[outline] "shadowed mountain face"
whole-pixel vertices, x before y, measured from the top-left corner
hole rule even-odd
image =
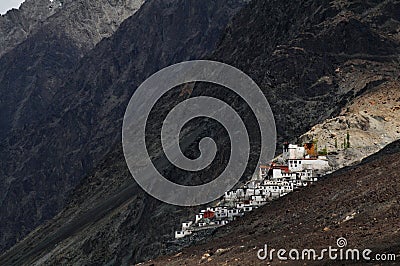
[[[80,42],[86,49],[90,49],[96,43],[105,37],[109,37],[116,29],[120,23],[135,12],[143,2],[143,0],[137,0],[95,1],[53,0],[27,0],[21,4],[20,9],[13,9],[9,11],[4,15],[0,17],[0,56],[6,53],[35,33],[41,30],[44,25],[52,24],[52,28],[57,28],[62,36],[67,32],[74,36],[75,42]],[[56,24],[63,21],[61,26]]]
[[[384,82],[397,79],[399,71],[399,19],[392,10],[399,10],[399,1],[368,1],[364,3],[360,1],[254,1],[236,17],[213,58],[232,64],[246,71],[264,91],[274,112],[280,139],[290,140],[309,130],[310,126],[336,113],[356,96],[376,86],[371,76],[383,76]]]
[[[174,249],[166,241],[172,238],[177,225],[194,209],[185,209],[163,204],[145,194],[131,178],[126,167],[119,142],[122,119],[126,105],[135,88],[148,76],[164,66],[184,60],[206,57],[232,64],[248,73],[260,86],[267,97],[275,114],[280,139],[294,139],[325,118],[338,113],[352,100],[378,86],[399,78],[399,23],[396,11],[400,8],[398,1],[263,1],[259,0],[251,3],[236,15],[226,30],[222,41],[218,42],[221,33],[238,6],[236,2],[172,1],[153,1],[145,4],[135,16],[124,22],[112,37],[100,43],[88,56],[84,57],[56,95],[54,103],[44,117],[31,122],[32,129],[16,132],[14,139],[6,142],[8,154],[3,155],[7,174],[16,178],[7,188],[8,193],[3,201],[2,212],[13,223],[18,215],[24,218],[24,211],[37,210],[39,205],[45,210],[54,208],[52,201],[60,201],[60,195],[73,188],[80,178],[91,172],[76,189],[67,206],[56,218],[40,228],[0,258],[0,262],[7,264],[29,264],[35,261],[50,264],[69,263],[73,264],[104,263],[126,264],[151,258]],[[222,91],[212,95],[234,104],[246,121],[251,121],[251,117],[235,96]],[[156,116],[162,117],[170,107],[181,100],[176,91],[165,96],[163,108]],[[196,137],[215,128],[203,122],[189,128]],[[209,87],[200,85],[194,88],[192,96],[213,94]],[[31,199],[17,206],[13,206],[16,198]],[[203,180],[210,177],[200,175],[195,178]],[[195,138],[189,134],[183,140]],[[12,161],[22,162],[16,167]],[[41,194],[42,202],[35,201]],[[374,77],[383,78],[377,83]]]
[[[29,126],[31,122],[39,119],[51,104],[53,97],[58,91],[65,75],[75,67],[80,58],[93,48],[100,40],[111,35],[117,28],[121,22],[134,13],[142,4],[143,0],[97,1],[72,1],[54,2],[40,0],[23,2],[20,10],[13,10],[0,18],[0,26],[6,27],[0,34],[0,40],[4,40],[2,47],[7,50],[14,49],[0,57],[0,136],[3,140],[6,135],[11,135],[13,130],[20,130]],[[50,11],[48,6],[54,6]],[[17,32],[23,32],[21,36]]]
[[[20,9],[13,9],[9,11],[4,15],[0,16],[0,56],[9,51],[26,39],[30,33],[40,28],[40,24],[46,21],[46,19],[59,11],[61,7],[58,2],[53,8],[49,0],[28,0],[21,4]]]
[[[32,184],[38,182],[42,175],[39,169],[45,166],[48,154],[40,159],[30,159],[30,155],[37,153],[36,148],[27,152],[19,143],[26,137],[24,133],[26,129],[33,129],[33,124],[46,114],[54,101],[53,97],[61,87],[62,81],[76,65],[78,61],[102,39],[110,36],[124,19],[136,12],[143,2],[142,0],[118,1],[61,1],[27,1],[22,5],[20,10],[13,10],[0,18],[0,26],[3,30],[0,34],[3,51],[11,50],[0,57],[0,148],[2,152],[0,166],[0,203],[3,209],[7,205],[8,210],[1,215],[1,221],[8,221],[1,224],[0,250],[4,249],[31,230],[39,221],[51,217],[63,202],[62,197],[54,201],[50,200],[47,204],[53,207],[43,209],[47,192],[43,194],[36,190]],[[39,183],[44,190],[57,191],[56,187],[65,185],[67,191],[70,187],[66,184],[52,183]],[[27,191],[21,194],[18,189],[9,189],[13,182],[17,183]],[[11,146],[16,147],[20,156],[18,160],[15,155],[7,154]],[[29,168],[29,174],[19,172],[25,163],[25,167]],[[19,210],[20,206],[26,204],[31,205],[26,210]],[[44,136],[40,136],[36,141],[41,142]],[[11,213],[12,219],[7,213]]]
[[[148,1],[134,16],[125,21],[113,36],[101,42],[90,53],[98,34],[96,24],[85,24],[78,19],[62,25],[61,12],[51,17],[50,22],[12,51],[0,59],[0,76],[6,86],[1,91],[2,128],[1,157],[1,181],[0,185],[1,205],[1,249],[8,247],[45,220],[51,218],[64,205],[66,197],[82,177],[93,171],[93,167],[119,142],[122,118],[127,103],[135,88],[148,76],[167,65],[189,59],[200,58],[214,50],[231,17],[242,7],[244,1],[185,1],[181,0],[161,1]],[[71,9],[70,17],[97,17],[99,6],[91,1],[82,1]],[[100,16],[98,23],[105,22]]]

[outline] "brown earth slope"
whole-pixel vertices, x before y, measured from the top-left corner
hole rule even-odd
[[[347,248],[370,249],[375,253],[397,254],[396,261],[400,262],[400,177],[399,168],[400,142],[396,141],[381,152],[366,159],[359,165],[343,169],[326,177],[315,185],[288,195],[218,230],[214,236],[205,243],[184,250],[178,254],[148,262],[144,265],[195,265],[201,263],[212,265],[267,265],[267,261],[258,260],[256,252],[266,244],[271,248],[280,249],[280,248],[291,249],[313,248],[319,250],[331,246],[336,247],[336,242],[339,237],[345,237],[348,243]],[[290,261],[286,264],[304,265],[304,261],[300,262]],[[269,265],[285,264],[274,259]],[[339,262],[324,262],[334,264]],[[397,262],[391,262],[394,266]]]

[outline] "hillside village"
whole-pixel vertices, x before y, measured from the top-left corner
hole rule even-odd
[[[268,165],[260,165],[258,173],[250,180],[243,187],[226,192],[221,201],[216,204],[216,206],[203,209],[197,214],[194,221],[183,222],[181,230],[175,232],[175,239],[179,239],[199,231],[223,226],[248,212],[266,204],[268,202],[274,200],[317,181],[319,177],[333,170],[328,161],[326,152],[318,152],[316,143],[307,143],[302,146],[286,143],[283,146],[283,154]]]

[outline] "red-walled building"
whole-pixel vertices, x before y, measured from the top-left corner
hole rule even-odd
[[[203,218],[208,218],[209,219],[214,217],[215,215],[215,213],[211,211],[207,210],[205,213],[204,211]]]

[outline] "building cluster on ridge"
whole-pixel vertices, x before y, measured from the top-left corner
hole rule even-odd
[[[195,232],[225,225],[248,212],[266,204],[268,202],[283,196],[295,190],[317,181],[319,177],[332,170],[325,155],[318,154],[316,144],[312,143],[307,143],[301,146],[285,143],[283,146],[283,154],[268,165],[260,165],[258,173],[249,181],[243,187],[226,192],[221,201],[214,207],[208,207],[202,210],[196,215],[195,220],[182,223],[182,229],[175,232],[175,238],[178,239],[190,235]]]

